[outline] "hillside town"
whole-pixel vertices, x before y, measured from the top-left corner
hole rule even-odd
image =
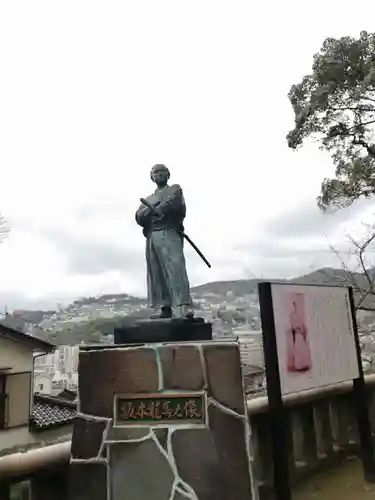
[[[113,294],[80,299],[65,307],[60,305],[54,310],[39,311],[23,310],[15,310],[10,313],[6,312],[2,315],[1,322],[6,325],[35,337],[50,341],[58,346],[56,352],[36,357],[34,375],[34,389],[37,394],[56,395],[65,390],[78,392],[78,353],[80,344],[113,344],[113,328],[132,318],[147,317],[150,313],[146,300],[124,294]],[[192,297],[195,307],[195,315],[203,318],[212,323],[214,338],[218,340],[231,339],[238,339],[240,345],[244,375],[248,393],[257,392],[265,388],[264,367],[258,297],[252,283],[247,294],[233,286],[229,291],[223,283],[218,290],[215,282],[192,291]],[[372,333],[375,323],[373,313],[358,311],[363,364],[365,371],[372,371],[375,351],[375,341]]]
[[[34,389],[37,394],[57,395],[63,390],[78,391],[78,357],[79,345],[83,343],[113,343],[113,321],[121,321],[125,318],[147,316],[150,311],[145,300],[123,294],[119,295],[107,295],[78,300],[66,307],[59,306],[56,310],[37,311],[23,310],[15,310],[11,313],[5,312],[0,319],[2,323],[32,336],[55,342],[59,346],[54,353],[36,357],[34,375]],[[238,338],[240,342],[245,377],[249,382],[250,390],[256,390],[264,386],[264,372],[258,300],[256,293],[239,297],[229,290],[224,296],[219,293],[191,293],[195,306],[195,315],[203,318],[212,323],[214,338],[222,340]],[[110,327],[98,333],[96,327],[85,330],[81,340],[75,341],[75,332],[81,331],[87,325],[94,325],[99,321],[99,328],[108,322]],[[56,341],[68,331],[71,335],[72,341],[65,345]]]

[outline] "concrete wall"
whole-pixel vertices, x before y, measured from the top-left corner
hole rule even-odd
[[[41,443],[40,445],[47,445],[48,442],[52,443],[61,438],[62,440],[65,436],[68,440],[72,432],[72,425],[68,425],[55,429],[38,433],[32,434],[27,426],[20,427],[4,431],[0,431],[0,455],[5,450],[14,449],[13,453],[29,447],[34,444]]]
[[[32,410],[31,411],[32,403],[31,405],[32,391],[32,372],[27,372],[23,373],[17,373],[11,374],[6,377],[7,411],[7,427],[12,428],[24,425],[29,425],[29,421]]]
[[[50,395],[52,394],[52,376],[48,374],[39,373],[35,373],[34,376],[34,392],[40,392],[38,393]]]
[[[0,338],[0,368],[12,368],[8,373],[17,373],[21,372],[32,371],[33,367],[33,357],[31,349],[26,347],[19,343],[8,340],[9,339]]]
[[[2,338],[0,338],[0,368],[6,369],[5,373],[6,377],[7,411],[7,421],[9,428],[4,430],[0,430],[0,455],[1,451],[22,445],[27,445],[33,439],[29,432],[29,417],[30,419],[33,403],[33,384],[31,383],[33,375],[33,355],[32,350],[17,342]]]

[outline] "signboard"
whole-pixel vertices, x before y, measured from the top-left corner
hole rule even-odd
[[[165,426],[188,425],[192,424],[197,425],[206,425],[207,416],[206,403],[206,395],[202,392],[197,393],[187,393],[167,394],[163,393],[151,394],[116,395],[115,400],[115,426],[155,426],[160,425]]]
[[[271,289],[275,331],[277,345],[281,391],[283,395],[355,379],[359,377],[359,371],[354,330],[348,288],[343,287],[284,284],[272,284]]]
[[[291,500],[291,492],[289,470],[289,443],[287,435],[288,417],[284,409],[283,395],[352,380],[354,400],[356,405],[362,460],[366,481],[375,483],[375,473],[374,450],[364,377],[363,373],[352,289],[348,287],[289,284],[262,282],[258,284],[267,385],[267,394],[269,406],[270,428],[272,439],[272,455],[274,466],[274,486],[277,500]]]

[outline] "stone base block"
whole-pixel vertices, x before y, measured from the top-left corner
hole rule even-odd
[[[107,480],[108,473],[106,463],[84,462],[72,462],[70,466],[69,489],[69,500],[110,500],[108,493]]]
[[[212,327],[211,323],[206,323],[203,318],[194,318],[190,319],[178,318],[173,318],[169,319],[139,320],[132,325],[116,328],[114,330],[114,340],[115,344],[125,344],[163,342],[204,341],[212,340]]]
[[[26,496],[31,500],[66,500],[68,492],[68,481],[70,469],[68,466],[64,466],[59,469],[51,470],[46,473],[37,475],[31,478],[30,495]]]
[[[154,500],[250,500],[252,495],[249,452],[249,427],[242,380],[239,347],[237,343],[210,342],[175,343],[140,346],[114,346],[102,349],[81,351],[79,362],[80,413],[76,420],[73,436],[72,451],[73,480],[71,484],[71,500],[85,499],[118,500],[122,499],[143,500],[147,498]]]

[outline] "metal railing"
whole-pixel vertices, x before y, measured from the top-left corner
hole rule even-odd
[[[315,472],[330,465],[337,464],[346,457],[357,452],[359,442],[357,424],[356,409],[353,399],[352,382],[348,382],[326,387],[289,395],[284,398],[286,410],[287,433],[289,445],[289,455],[291,479],[294,483]],[[253,460],[256,480],[261,492],[268,491],[273,487],[273,473],[270,428],[268,414],[268,398],[263,396],[248,400],[248,408],[251,432]],[[366,381],[371,421],[375,420],[375,375],[366,375]]]

